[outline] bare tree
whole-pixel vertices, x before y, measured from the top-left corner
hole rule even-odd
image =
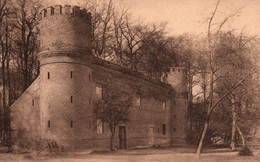
[[[38,43],[37,39],[38,31],[37,26],[39,22],[39,14],[41,6],[37,1],[31,0],[14,0],[13,5],[13,9],[15,13],[15,16],[14,29],[16,33],[14,40],[14,43],[16,43],[14,48],[16,61],[17,63],[18,69],[20,69],[22,78],[23,78],[23,86],[22,90],[25,91],[30,84],[31,84],[35,77],[37,64],[36,58],[36,54],[38,47]]]
[[[206,133],[209,126],[209,122],[212,112],[218,104],[243,83],[247,78],[251,76],[254,72],[248,74],[237,82],[234,85],[229,91],[216,100],[214,96],[215,89],[214,91],[215,83],[216,79],[217,79],[215,75],[221,67],[217,66],[216,62],[215,61],[215,52],[216,46],[219,41],[219,37],[223,26],[232,18],[237,15],[237,13],[242,9],[239,9],[235,12],[231,14],[226,17],[218,24],[217,29],[214,30],[212,29],[213,25],[219,5],[219,1],[218,1],[211,16],[209,17],[208,21],[207,42],[208,40],[207,52],[209,67],[208,66],[209,84],[209,95],[207,98],[208,101],[206,118],[205,121],[204,126],[196,154],[200,156],[204,139],[205,139]]]
[[[104,88],[103,99],[97,101],[96,105],[94,109],[94,113],[97,115],[97,119],[100,119],[108,124],[110,129],[111,135],[111,146],[110,144],[111,151],[114,147],[113,143],[116,129],[116,127],[121,123],[125,123],[130,120],[129,117],[133,103],[131,94],[130,94],[124,90],[120,90],[117,88],[123,85],[119,85],[110,83],[104,86]]]

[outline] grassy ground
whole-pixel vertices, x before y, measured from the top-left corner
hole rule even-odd
[[[196,148],[194,147],[168,147],[166,148],[139,149],[131,150],[120,150],[112,152],[103,151],[93,152],[88,151],[82,152],[76,152],[62,155],[58,156],[39,156],[37,157],[33,156],[33,153],[29,154],[17,154],[11,153],[13,154],[1,153],[0,156],[0,161],[60,161],[91,161],[95,162],[122,161],[122,162],[127,161],[135,162],[142,161],[167,161],[186,162],[203,161],[208,162],[239,161],[260,161],[260,150],[253,150],[254,156],[238,156],[238,151],[232,152],[227,148],[212,148],[206,149],[199,159],[195,154]]]

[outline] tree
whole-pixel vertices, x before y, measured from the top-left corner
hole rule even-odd
[[[103,99],[97,101],[96,105],[94,109],[94,113],[96,114],[97,119],[100,119],[108,124],[110,129],[111,135],[111,141],[110,145],[111,151],[114,147],[113,143],[116,130],[116,128],[120,123],[124,123],[130,120],[129,117],[130,112],[131,114],[131,109],[133,104],[132,101],[133,98],[130,93],[118,87],[123,87],[122,85],[109,83],[102,88],[104,88]]]
[[[220,34],[220,41],[217,45],[215,53],[215,59],[219,66],[223,67],[215,74],[222,77],[216,81],[217,88],[221,90],[219,93],[222,94],[226,92],[231,89],[235,84],[238,78],[241,78],[251,72],[255,70],[256,64],[252,61],[251,52],[252,48],[250,46],[251,41],[252,43],[253,37],[246,37],[243,33],[243,31],[237,36],[231,32]],[[243,106],[244,99],[247,89],[251,89],[252,84],[247,85],[246,83],[243,83],[226,98],[226,100],[229,100],[229,105],[226,105],[227,108],[231,107],[232,111],[232,128],[231,143],[230,145],[232,150],[235,150],[235,133],[237,129],[244,142],[244,138],[241,130],[237,124],[239,107]],[[249,78],[247,82],[253,79]]]
[[[38,16],[40,8],[39,3],[36,3],[32,0],[16,0],[6,1],[0,0],[0,22],[1,60],[1,81],[2,95],[1,100],[3,104],[0,111],[0,132],[1,140],[3,144],[7,144],[10,152],[11,145],[11,141],[10,110],[9,108],[14,101],[23,93],[32,82],[35,78],[36,74],[36,54],[38,46],[36,25],[38,24]],[[19,78],[23,78],[22,80]]]
[[[20,72],[21,77],[23,82],[22,92],[24,92],[36,77],[37,71],[37,67],[36,54],[38,51],[39,42],[37,38],[39,34],[39,30],[36,28],[39,23],[39,16],[41,5],[38,1],[34,0],[13,0],[13,9],[15,14],[14,30],[16,34],[14,36],[14,56],[16,61],[16,65]]]
[[[255,72],[249,73],[248,73],[243,77],[238,79],[232,88],[227,92],[217,99],[215,99],[215,84],[217,79],[216,74],[222,67],[218,66],[218,65],[215,59],[216,46],[219,42],[220,34],[223,26],[232,18],[237,15],[237,13],[242,9],[239,9],[235,12],[227,16],[218,24],[216,30],[212,29],[214,24],[214,22],[218,8],[219,4],[219,1],[218,1],[212,14],[209,18],[208,21],[207,42],[207,46],[208,66],[209,86],[209,95],[207,98],[207,112],[203,130],[197,150],[197,155],[200,156],[204,139],[205,139],[206,135],[209,125],[210,118],[214,109],[216,108],[219,103],[229,95],[237,88],[248,78]]]

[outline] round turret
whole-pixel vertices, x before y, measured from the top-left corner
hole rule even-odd
[[[57,142],[59,146],[74,148],[78,145],[84,145],[84,143],[78,140],[86,139],[86,135],[90,134],[90,130],[86,129],[86,124],[89,120],[92,112],[91,109],[91,102],[93,89],[92,82],[92,70],[90,66],[91,44],[91,15],[87,11],[76,6],[72,8],[73,7],[67,5],[63,7],[59,6],[49,7],[43,10],[41,14],[42,18],[40,24],[40,39],[41,43],[40,52],[38,56],[40,63],[40,92],[41,134],[41,139],[51,141],[53,140]]]
[[[90,51],[91,47],[92,34],[91,36],[91,14],[84,9],[80,9],[77,5],[72,8],[69,4],[64,6],[57,5],[53,7],[52,6],[42,10],[41,14],[40,31],[40,41],[41,39],[39,58],[46,57],[46,54],[49,54],[49,52],[73,52],[81,53],[81,55],[88,55],[87,51],[91,52]]]

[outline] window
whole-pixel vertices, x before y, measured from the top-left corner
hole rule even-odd
[[[176,119],[176,115],[174,113],[174,119]]]
[[[136,104],[135,102],[136,106],[140,106],[141,104],[141,95],[138,93],[136,96]]]
[[[98,98],[98,99],[102,99],[103,97],[103,88],[102,84],[96,84],[96,94]]]
[[[103,132],[103,123],[102,119],[97,119],[97,134],[102,134]]]
[[[48,16],[47,15],[47,11],[48,10],[44,9],[44,17]]]
[[[162,134],[165,135],[166,135],[166,124],[162,124]]]
[[[166,101],[164,100],[162,104],[163,111],[166,111]]]
[[[70,98],[71,103],[73,103],[73,96],[71,96],[71,100]]]
[[[55,8],[51,7],[51,15],[54,15],[54,9]]]
[[[72,72],[71,70],[70,72],[70,78],[72,78],[73,77]]]
[[[32,106],[34,106],[34,98],[32,101]]]
[[[176,132],[176,128],[174,128],[174,132]]]
[[[88,128],[91,129],[92,122],[90,120],[88,123]]]
[[[48,72],[48,73],[47,76],[48,74],[48,79],[50,79],[50,72]]]
[[[73,126],[73,121],[71,119],[71,129]]]
[[[50,121],[48,121],[48,128],[50,128]]]

